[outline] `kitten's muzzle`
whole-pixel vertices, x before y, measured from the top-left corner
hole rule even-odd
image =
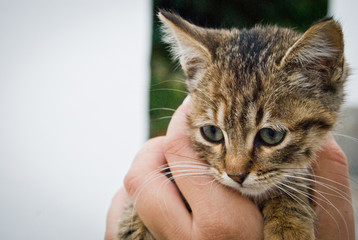
[[[240,174],[234,175],[228,174],[228,176],[236,182],[240,184],[241,186],[242,184],[248,175],[248,173],[242,173],[244,174]]]

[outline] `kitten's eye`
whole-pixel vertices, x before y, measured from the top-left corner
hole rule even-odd
[[[283,131],[279,131],[269,128],[264,128],[259,131],[259,136],[264,144],[268,146],[273,146],[277,145],[282,142],[286,134],[287,133]]]
[[[222,141],[224,137],[223,134],[223,133],[220,128],[217,127],[212,125],[208,125],[200,128],[201,133],[204,138],[205,139],[210,142],[214,143],[218,143]]]

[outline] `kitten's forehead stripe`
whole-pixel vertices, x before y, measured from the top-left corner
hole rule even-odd
[[[264,112],[263,113],[263,108],[264,107],[260,106],[257,111],[256,116],[256,120],[255,118],[256,123],[256,127],[257,125],[258,127],[261,122],[262,121]]]
[[[225,121],[227,114],[226,109],[227,111],[225,102],[221,101],[220,101],[218,105],[218,108],[216,112],[216,116],[217,122],[218,122],[220,127],[223,127],[225,125]]]
[[[248,151],[253,158],[254,155],[254,141],[256,134],[256,130],[254,130],[250,132],[247,137],[246,140],[247,151]]]
[[[206,117],[210,120],[215,119],[215,113],[213,108],[208,107],[206,110]]]
[[[261,79],[258,75],[257,73],[256,75],[256,86],[257,87],[253,88],[253,94],[252,101],[255,102],[257,101],[260,93],[262,93],[262,89],[263,91],[262,86]]]
[[[240,123],[242,126],[246,124],[247,118],[248,113],[247,112],[249,108],[250,99],[246,96],[244,94],[243,98],[243,102],[242,102],[240,118],[239,119]]]

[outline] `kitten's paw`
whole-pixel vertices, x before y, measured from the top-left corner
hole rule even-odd
[[[266,226],[264,230],[264,240],[315,240],[314,230],[312,229],[308,229],[304,226],[294,226],[296,227],[282,225],[281,226],[271,227]]]
[[[315,214],[312,208],[309,204],[308,199],[303,198],[300,200],[301,202],[296,201],[285,195],[282,195],[275,198],[268,200],[265,204],[263,209],[264,221],[264,240],[315,240],[315,232],[314,228]],[[305,205],[302,203],[306,203]]]
[[[134,210],[132,205],[129,205],[125,210],[123,214],[122,218],[119,224],[119,227],[117,236],[117,240],[155,240],[154,238],[146,227],[141,220],[138,215]]]
[[[266,222],[264,228],[264,239],[267,240],[315,240],[314,226],[313,221],[304,221],[301,219],[290,216],[289,218],[274,218]]]
[[[136,229],[120,229],[119,234],[118,232],[117,239],[120,240],[155,240],[148,230],[145,228],[138,228]]]

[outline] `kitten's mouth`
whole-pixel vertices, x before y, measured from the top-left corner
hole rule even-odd
[[[260,176],[259,178],[256,173],[252,172],[246,175],[244,180],[236,179],[240,181],[235,181],[235,177],[229,175],[225,172],[220,172],[215,168],[211,167],[212,176],[214,176],[218,182],[222,184],[238,191],[243,195],[252,198],[261,198],[266,196],[270,192],[276,191],[277,187],[280,183],[280,178],[276,174],[274,178],[269,176],[264,177]]]
[[[258,197],[262,196],[266,194],[271,190],[272,191],[275,187],[277,183],[275,183],[275,181],[266,180],[262,181],[257,181],[257,178],[254,173],[252,173],[248,174],[244,180],[240,179],[238,180],[240,181],[235,181],[236,179],[232,177],[230,177],[227,173],[223,173],[215,176],[219,176],[218,179],[220,183],[227,186],[239,191],[242,194],[249,197]]]

